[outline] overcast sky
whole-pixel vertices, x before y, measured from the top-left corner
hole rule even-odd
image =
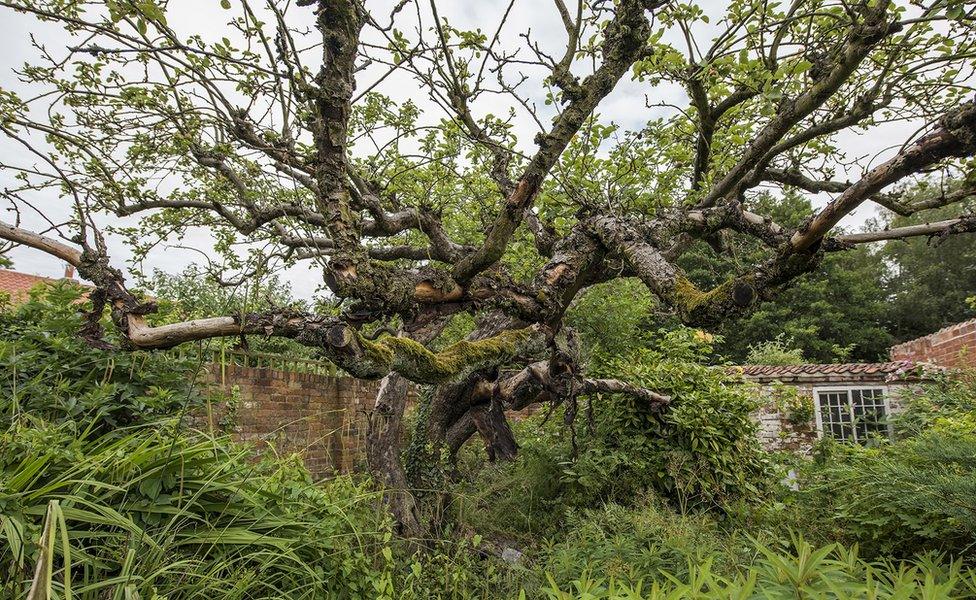
[[[73,42],[59,29],[48,24],[38,24],[33,18],[0,8],[0,88],[21,90],[11,70],[36,57],[30,38],[31,33],[55,55],[62,54]],[[649,89],[647,85],[623,80],[597,110],[605,121],[612,121],[627,129],[641,129],[650,119],[663,115],[665,109],[645,108],[645,96],[653,93],[653,99],[682,105],[687,104],[683,90],[674,85]],[[553,4],[542,0],[517,0],[501,39],[502,46],[510,48],[519,43],[518,35],[531,30],[533,40],[556,55],[565,45],[565,32]],[[171,0],[168,15],[170,26],[184,34],[199,33],[206,39],[218,40],[227,34],[228,12],[221,9],[218,0]],[[872,162],[885,158],[919,127],[921,123],[900,123],[872,131],[868,134],[846,133],[839,140],[848,151],[848,157],[875,157]],[[439,3],[441,15],[460,28],[482,28],[490,37],[508,0],[452,1]],[[34,250],[19,248],[10,253],[17,270],[47,276],[61,276],[65,266],[49,256]],[[199,253],[171,246],[153,254],[141,267],[145,272],[157,268],[171,273],[178,272],[191,263],[200,261]],[[437,110],[409,76],[397,75],[387,79],[379,90],[401,101],[411,97],[420,107]],[[311,265],[292,269],[284,275],[295,296],[308,298],[321,283],[320,270]],[[35,199],[41,210],[55,219],[66,216],[66,204],[54,194]],[[522,112],[514,123],[525,150],[529,150],[536,129],[528,115]],[[856,229],[877,212],[868,202],[844,220],[841,225]],[[118,238],[110,240],[110,254],[114,264],[124,267],[133,255]],[[210,238],[204,231],[195,231],[173,244],[207,250]],[[473,107],[475,114],[504,112],[498,96],[491,96]],[[0,156],[5,160],[24,151],[5,139],[0,141]],[[386,15],[394,0],[368,1],[368,5],[376,15]],[[381,71],[378,66],[359,73],[359,88],[365,88]],[[700,3],[710,15],[719,16],[727,3],[708,0]],[[10,185],[11,173],[0,172],[0,185]],[[44,224],[39,218],[25,220],[25,226],[38,227]],[[135,220],[128,221],[112,218],[112,224],[135,224]],[[824,195],[816,200],[821,205],[828,199]],[[532,90],[538,100],[542,88]],[[433,112],[429,118],[444,116]]]

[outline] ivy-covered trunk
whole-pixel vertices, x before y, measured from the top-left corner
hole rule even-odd
[[[419,511],[414,489],[406,474],[403,463],[404,435],[404,417],[410,391],[410,381],[396,372],[392,372],[382,379],[368,425],[366,448],[369,471],[376,484],[382,488],[384,501],[391,512],[401,533],[407,538],[421,538],[426,530]],[[404,336],[419,343],[428,344],[439,335],[448,321],[441,319],[409,332],[403,332]]]

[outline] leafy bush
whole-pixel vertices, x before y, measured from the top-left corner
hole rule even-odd
[[[631,381],[673,396],[672,406],[662,415],[633,400],[615,396],[585,398],[577,424],[577,455],[558,423],[562,408],[544,426],[542,413],[516,425],[523,455],[514,465],[487,465],[470,447],[462,455],[461,469],[477,476],[457,485],[443,536],[421,553],[392,537],[389,518],[366,483],[345,477],[314,485],[297,457],[269,458],[255,464],[249,450],[221,437],[185,430],[176,418],[198,402],[193,364],[165,354],[92,351],[78,339],[80,290],[61,284],[0,315],[0,357],[5,367],[0,404],[0,598],[25,599],[34,578],[51,588],[49,596],[100,600],[109,597],[167,600],[230,598],[458,598],[534,597],[565,598],[862,598],[943,598],[976,596],[976,575],[931,553],[904,564],[885,559],[865,561],[846,545],[779,541],[796,529],[815,542],[859,542],[866,555],[910,557],[922,549],[970,558],[976,536],[976,431],[972,387],[948,378],[907,400],[915,408],[904,429],[911,437],[869,449],[823,442],[814,461],[800,462],[800,489],[770,500],[771,467],[755,438],[754,394],[722,369],[704,366],[711,358],[711,335],[684,329],[658,335],[652,348],[635,349],[625,358],[601,355],[593,374],[622,373]],[[511,545],[525,552],[518,566],[495,557]]]
[[[741,381],[719,369],[702,365],[711,352],[709,336],[687,329],[659,335],[657,348],[637,350],[626,360],[619,359],[606,368],[622,371],[632,381],[673,396],[670,408],[664,415],[631,398],[609,395],[585,399],[576,420],[576,457],[570,435],[562,428],[563,406],[550,416],[546,410],[512,424],[521,447],[519,459],[513,464],[485,464],[483,454],[466,446],[458,466],[468,477],[452,488],[452,509],[462,528],[476,531],[499,543],[531,548],[540,537],[576,539],[582,515],[598,514],[606,504],[632,505],[654,497],[686,513],[696,509],[727,509],[738,501],[756,501],[770,488],[772,469],[756,437],[756,425],[749,416],[757,401]]]
[[[976,541],[976,435],[947,428],[936,428],[913,438],[874,448],[828,442],[818,446],[816,461],[801,471],[800,488],[792,500],[796,510],[807,514],[803,518],[819,521],[835,530],[834,538],[860,543],[872,555],[908,556],[926,549],[950,552],[957,556],[971,555]]]
[[[817,542],[858,543],[868,555],[906,557],[925,550],[947,551],[955,556],[971,557],[976,546],[976,395],[972,386],[973,374],[955,374],[911,390],[899,399],[906,407],[892,419],[899,438],[894,441],[863,447],[824,439],[815,446],[812,461],[795,461],[790,465],[798,474],[796,491],[783,488],[782,503],[756,507],[750,512],[766,525],[778,530],[796,529]]]
[[[538,416],[514,424],[516,435],[520,442],[519,459],[512,463],[486,464],[472,452],[464,452],[461,467],[468,476],[451,489],[453,511],[463,527],[475,530],[486,536],[519,545],[532,545],[541,537],[561,531],[565,525],[565,517],[570,506],[564,474],[569,449],[565,447],[565,441],[550,428],[540,428]]]
[[[976,370],[962,370],[949,373],[935,374],[933,381],[915,390],[915,392],[900,399],[904,406],[904,410],[891,416],[891,420],[898,437],[910,437],[934,427],[949,428],[976,434]]]
[[[201,400],[194,384],[199,365],[192,361],[164,353],[95,350],[77,335],[83,326],[84,289],[74,284],[60,282],[33,291],[28,301],[14,308],[9,306],[0,311],[0,368],[5,375],[0,380],[0,426],[8,426],[17,415],[28,413],[53,422],[68,420],[85,421],[100,432],[178,414]],[[119,340],[110,333],[106,341],[117,344]]]
[[[768,463],[756,437],[757,425],[749,416],[757,406],[757,399],[737,380],[723,370],[704,366],[712,352],[711,335],[688,329],[678,329],[660,334],[655,348],[640,348],[627,357],[611,361],[609,369],[636,384],[670,395],[673,399],[667,410],[662,413],[631,397],[610,396],[590,399],[600,407],[594,411],[592,432],[583,437],[581,456],[566,474],[584,498],[620,500],[635,497],[648,487],[674,502],[684,511],[694,508],[718,508],[738,497],[758,495],[764,489],[768,476]]]
[[[655,329],[654,298],[640,281],[635,279],[621,279],[589,287],[580,295],[567,312],[566,321],[579,334],[588,363],[598,369],[604,368],[608,360],[630,354],[634,347],[645,345]]]
[[[774,339],[749,345],[747,355],[745,359],[746,364],[767,365],[793,365],[802,364],[806,362],[802,349],[794,346],[792,338],[785,340],[783,334],[779,334]]]

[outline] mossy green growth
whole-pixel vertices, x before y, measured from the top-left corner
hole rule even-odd
[[[529,340],[534,332],[532,328],[505,331],[493,337],[476,341],[460,341],[437,353],[432,352],[416,341],[402,337],[387,337],[375,342],[363,341],[364,349],[368,344],[377,347],[373,349],[374,355],[391,356],[392,369],[414,382],[435,383],[445,383],[456,379],[463,374],[484,366],[500,362],[514,355],[523,343]]]
[[[675,281],[671,301],[685,322],[695,322],[704,320],[705,315],[700,312],[704,309],[709,309],[717,314],[722,312],[724,308],[734,303],[733,293],[737,285],[744,282],[731,279],[707,291],[702,291],[692,282],[686,278],[679,275]]]
[[[355,372],[351,371],[347,366],[346,370],[359,377],[366,377],[377,374],[383,376],[391,371],[393,367],[394,357],[394,351],[382,342],[375,342],[367,339],[357,333],[359,343],[364,353],[364,358],[357,366]]]

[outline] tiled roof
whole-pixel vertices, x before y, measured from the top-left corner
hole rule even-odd
[[[59,279],[46,277],[13,271],[4,269],[0,269],[0,293],[8,293],[13,300],[25,300],[30,290],[42,283],[53,283],[61,280]],[[86,284],[73,280],[76,283],[85,287],[91,287]]]
[[[891,374],[911,368],[913,364],[907,361],[898,361],[894,362],[872,363],[809,364],[787,365],[747,365],[739,367],[745,376],[804,374]]]
[[[8,294],[13,298],[25,297],[30,290],[41,283],[51,283],[57,280],[51,278],[28,274],[4,269],[0,269],[0,292],[4,292]]]
[[[801,364],[795,365],[749,365],[728,367],[730,371],[739,373],[746,379],[757,381],[809,381],[818,380],[841,381],[845,379],[858,380],[886,380],[902,378],[924,378],[924,373],[932,370],[933,366],[911,361],[893,361],[880,363]]]

